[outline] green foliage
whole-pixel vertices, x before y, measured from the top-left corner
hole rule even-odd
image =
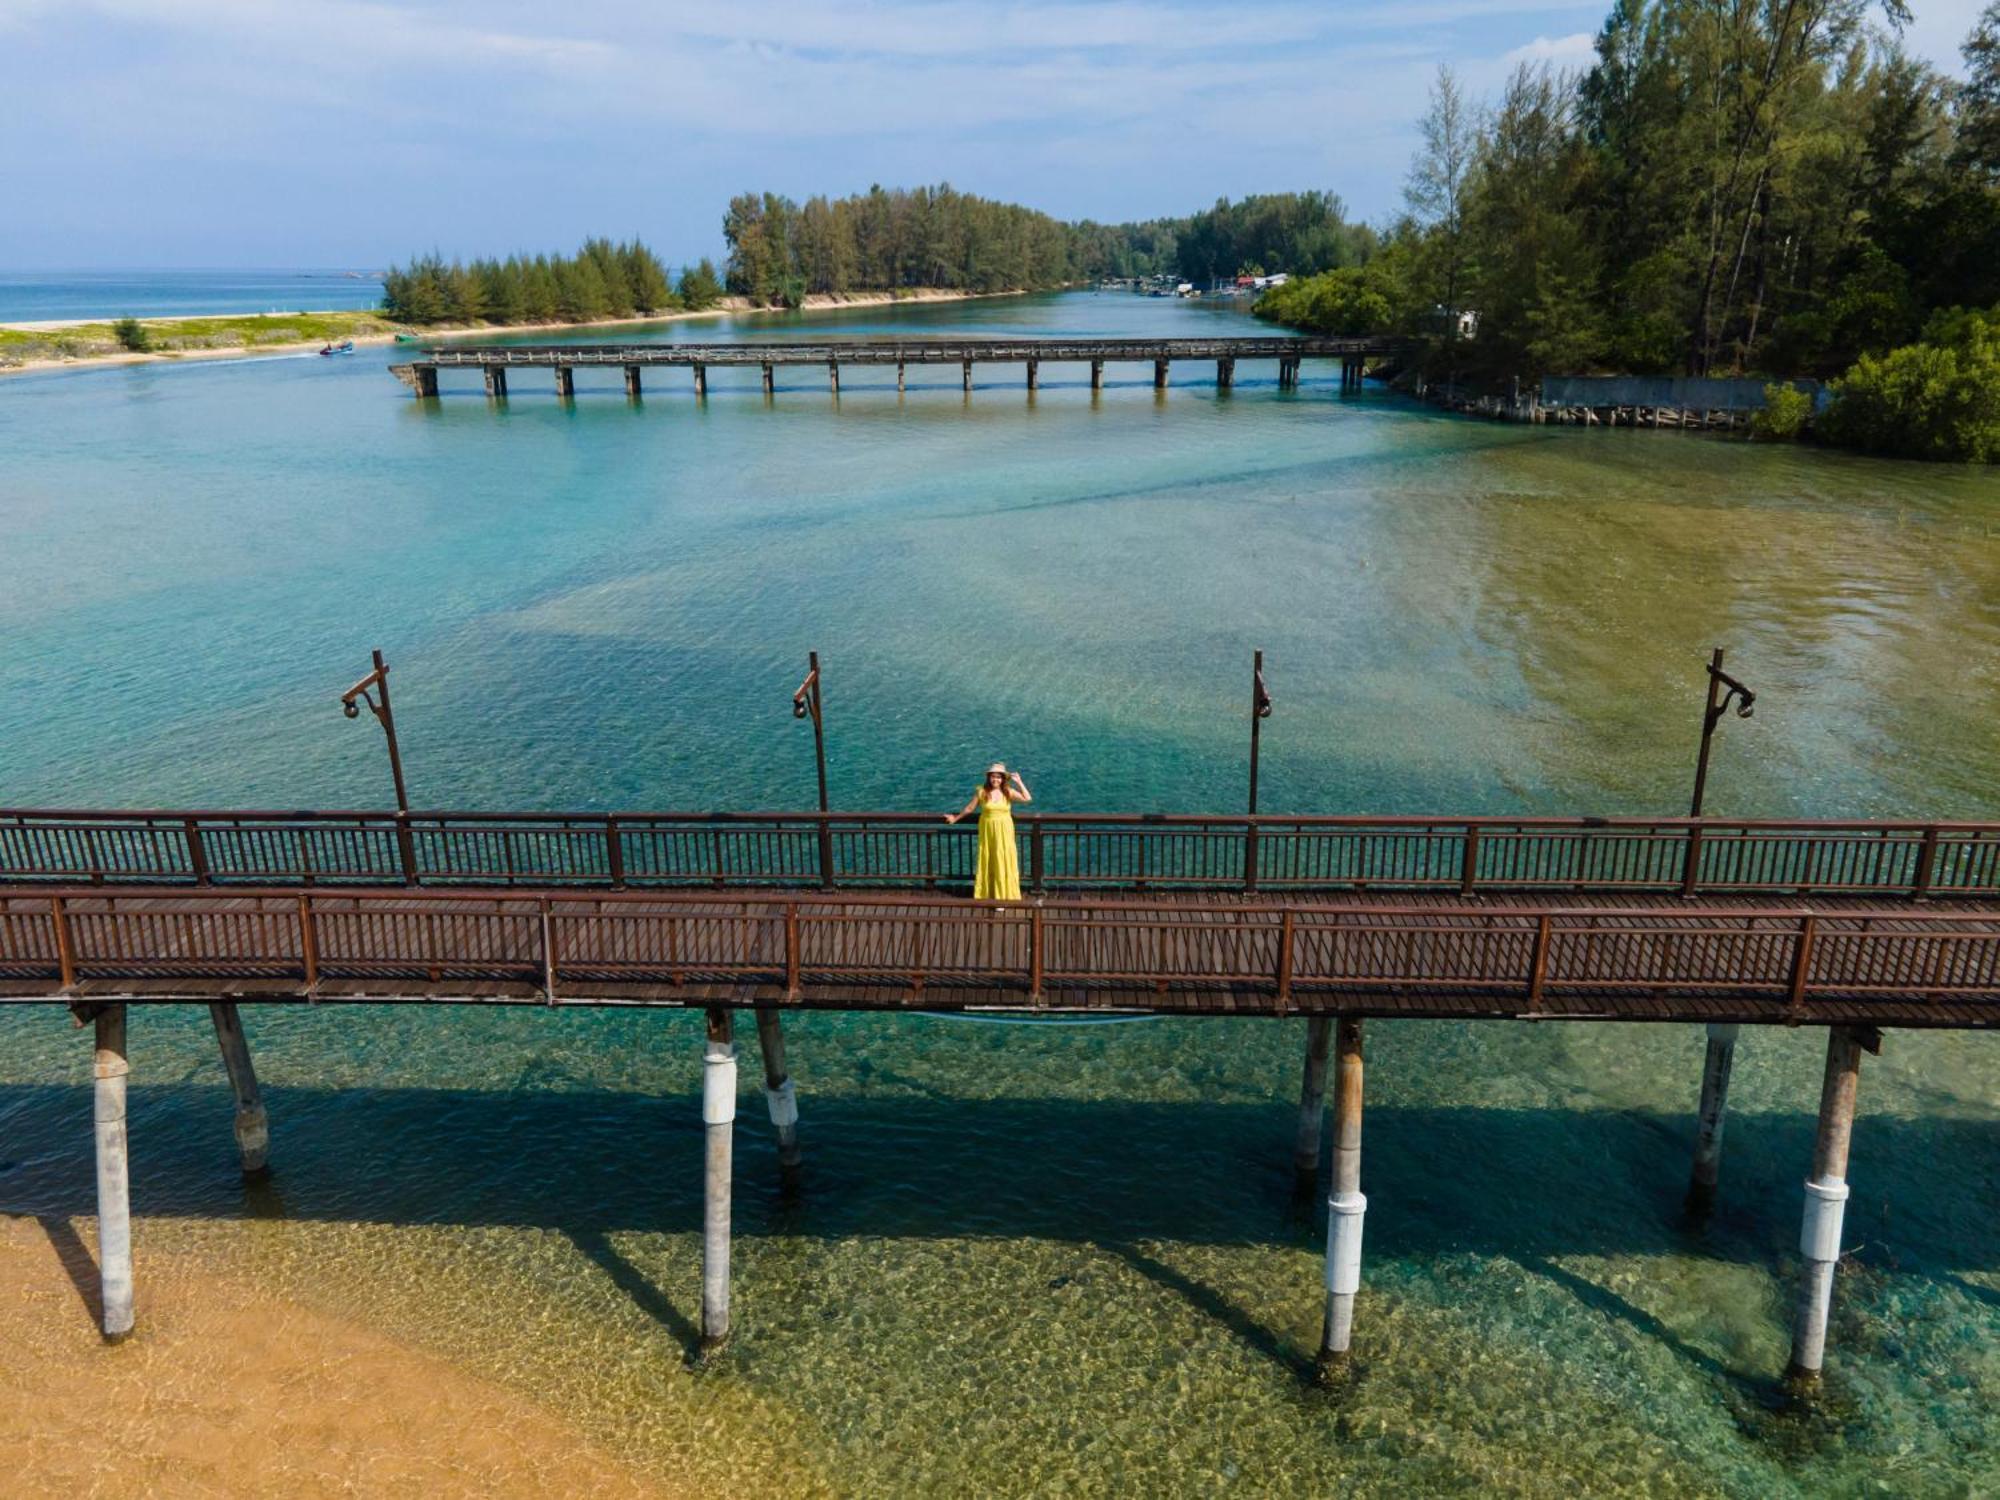
[[[714,306],[724,294],[724,289],[713,264],[708,258],[703,258],[697,265],[684,269],[678,285],[678,296],[688,310],[701,311]]]
[[[729,291],[764,304],[800,305],[806,295],[926,287],[988,292],[1060,286],[1072,278],[1067,228],[1051,218],[1030,209],[963,194],[944,184],[912,190],[872,187],[866,194],[831,200],[818,196],[801,205],[778,194],[745,193],[729,201],[722,228],[729,251],[725,282]]]
[[[1800,437],[1812,415],[1813,399],[1805,392],[1787,383],[1775,382],[1766,385],[1764,391],[1765,405],[1751,416],[1753,437],[1774,440],[1790,440]]]
[[[1408,177],[1407,215],[1364,262],[1397,259],[1392,324],[1419,341],[1418,365],[1487,390],[1553,372],[1830,375],[1910,343],[1934,308],[2000,303],[2000,0],[1992,0],[1965,46],[1967,81],[1958,85],[1900,50],[1893,31],[1876,29],[1870,0],[1719,6],[1703,0],[1614,0],[1582,77],[1520,67],[1490,108],[1466,98],[1448,71],[1435,82]],[[1267,314],[1313,328],[1338,320],[1299,291],[1266,301]],[[1478,314],[1473,336],[1454,335],[1464,312]]]
[[[1257,315],[1295,328],[1328,335],[1359,336],[1386,332],[1393,326],[1395,314],[1391,298],[1393,290],[1383,276],[1369,268],[1342,268],[1291,281],[1263,292],[1253,307]]]
[[[148,352],[152,347],[149,333],[143,324],[135,317],[128,316],[116,321],[112,326],[113,335],[122,348],[131,352]]]
[[[416,326],[484,322],[511,324],[627,318],[674,310],[680,305],[662,264],[650,249],[636,239],[619,245],[600,237],[587,240],[574,257],[524,256],[447,263],[435,252],[390,270],[385,277],[384,313],[398,321]]]
[[[1374,255],[1379,237],[1369,226],[1348,222],[1340,197],[1323,191],[1252,195],[1234,203],[1223,197],[1212,208],[1184,217],[1115,225],[1084,221],[1066,226],[1072,280],[1173,275],[1203,283],[1219,278],[1285,272],[1296,277],[1361,264]]]
[[[1934,315],[1927,325],[1925,340],[1878,355],[1864,355],[1831,387],[1832,401],[1817,428],[1828,441],[1864,451],[1905,457],[1964,462],[1992,462],[2000,458],[2000,307],[1986,313],[1952,309]]]

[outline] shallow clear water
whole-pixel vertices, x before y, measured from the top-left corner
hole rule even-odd
[[[1706,649],[1719,643],[1759,694],[1757,717],[1722,728],[1708,805],[1721,814],[1993,816],[2000,681],[2000,485],[1986,475],[1661,434],[1489,427],[1320,379],[1284,395],[1259,365],[1219,396],[1210,367],[1181,367],[1164,398],[1131,366],[1094,399],[1082,369],[1052,366],[1030,402],[1018,368],[919,370],[901,399],[887,373],[790,370],[768,406],[753,371],[713,373],[705,406],[666,370],[630,408],[612,372],[581,374],[570,406],[520,371],[501,410],[462,372],[431,410],[362,356],[22,377],[0,385],[0,802],[380,806],[389,792],[378,734],[334,704],[379,644],[389,656],[414,800],[429,807],[786,807],[811,800],[811,736],[788,712],[807,648],[822,652],[836,804],[949,809],[996,755],[1023,769],[1049,810],[1239,807],[1249,652],[1264,647],[1278,712],[1264,727],[1263,806],[1275,811],[1677,812],[1684,806]],[[1364,1184],[1371,1198],[1358,1382],[1338,1401],[1305,1388],[1319,1308],[1318,1214],[1291,1203],[1289,1153],[1301,1026],[1177,1021],[1047,1031],[919,1018],[806,1016],[789,1023],[810,1167],[803,1198],[784,1202],[755,1099],[739,1129],[735,1347],[719,1368],[691,1374],[680,1355],[697,1304],[699,1023],[689,1016],[381,1011],[253,1013],[249,1026],[271,1097],[275,1181],[247,1198],[232,1169],[226,1100],[201,1016],[145,1012],[134,1021],[133,1188],[145,1247],[247,1246],[269,1280],[527,1388],[649,1465],[702,1477],[797,1470],[838,1491],[1279,1492],[1981,1493],[2000,1471],[2000,1055],[1986,1038],[1896,1036],[1865,1068],[1829,1404],[1810,1419],[1776,1409],[1821,1037],[1756,1031],[1740,1047],[1720,1216],[1704,1237],[1677,1228],[1702,1042],[1696,1028],[1373,1025]],[[0,1212],[89,1215],[87,1053],[64,1019],[39,1009],[0,1017]],[[1206,332],[1229,312],[1089,294],[813,318],[840,331]],[[767,336],[799,319],[674,324],[663,337]]]

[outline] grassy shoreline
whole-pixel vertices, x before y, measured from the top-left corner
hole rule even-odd
[[[139,320],[151,348],[143,352],[128,350],[117,340],[112,319],[34,325],[0,324],[0,375],[60,369],[306,352],[350,338],[359,344],[388,344],[401,334],[430,338],[656,324],[758,310],[746,297],[726,297],[709,309],[658,313],[643,317],[529,324],[409,325],[395,322],[374,310],[165,317]],[[806,298],[803,311],[912,302],[958,301],[991,296],[1017,296],[1021,292],[967,293],[944,289],[919,288],[877,293],[816,294]]]

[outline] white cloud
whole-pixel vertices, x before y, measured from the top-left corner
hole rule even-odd
[[[1504,54],[1501,61],[1510,68],[1524,62],[1532,64],[1549,63],[1558,70],[1585,67],[1595,61],[1595,35],[1589,32],[1579,32],[1555,38],[1541,36]]]

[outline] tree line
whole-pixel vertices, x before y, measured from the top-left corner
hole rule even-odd
[[[980,293],[1045,289],[1115,277],[1178,276],[1202,282],[1246,272],[1309,272],[1363,263],[1378,247],[1376,231],[1349,220],[1338,196],[1322,191],[1257,195],[1181,217],[1120,224],[1066,223],[1029,208],[979,197],[944,185],[795,200],[775,193],[744,193],[730,200],[722,224],[728,255],[723,275],[706,259],[674,279],[644,243],[593,238],[573,256],[526,255],[447,262],[436,252],[391,269],[385,277],[384,312],[408,324],[585,322],[710,307],[727,292],[764,306],[801,306],[806,296],[935,288]]]
[[[576,255],[517,255],[446,263],[438,253],[422,256],[386,272],[383,309],[391,319],[413,325],[580,323],[711,307],[724,295],[713,264],[705,259],[673,281],[658,256],[637,239],[616,244],[606,238],[587,239]]]
[[[1962,49],[1970,76],[1961,84],[1904,52],[1898,34],[1909,13],[1900,0],[1776,0],[1726,7],[1707,0],[1618,0],[1596,38],[1594,64],[1575,74],[1522,65],[1490,109],[1469,98],[1449,70],[1440,70],[1408,175],[1404,211],[1366,261],[1284,287],[1260,302],[1260,312],[1297,327],[1338,332],[1398,331],[1419,342],[1427,373],[1500,390],[1513,378],[1588,371],[1836,378],[1826,432],[1862,446],[1969,456],[1985,441],[1968,437],[1985,405],[1974,383],[1993,375],[1993,320],[1951,312],[2000,303],[2000,0],[1988,6]],[[1920,430],[1941,412],[1952,412],[1953,438]]]
[[[840,199],[814,195],[802,204],[776,193],[744,193],[729,201],[722,228],[728,248],[726,284],[730,291],[764,304],[798,306],[806,295],[925,288],[980,292],[1050,288],[1071,280],[1067,226],[1038,211],[961,192],[943,184],[912,189],[872,188]]]

